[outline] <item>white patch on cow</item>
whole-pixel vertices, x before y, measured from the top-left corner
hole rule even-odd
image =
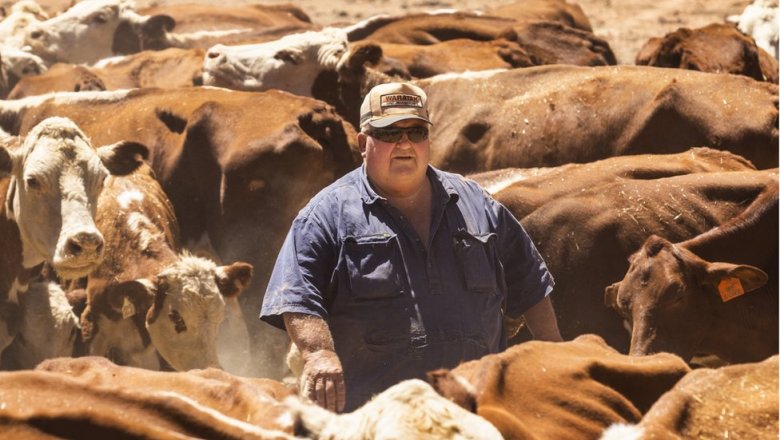
[[[26,369],[32,369],[39,363],[46,359],[73,355],[75,336],[79,329],[79,321],[67,300],[65,293],[58,284],[47,282],[32,283],[27,293],[22,297],[24,305],[22,318],[19,331],[23,343],[12,345],[13,357],[17,363],[16,367]]]
[[[629,425],[618,423],[612,425],[606,429],[600,438],[600,440],[638,440],[642,439],[644,435],[644,431],[642,427],[634,425]]]
[[[778,34],[778,28],[780,28],[780,15],[778,12],[778,7],[777,0],[755,0],[752,4],[748,5],[740,15],[729,16],[726,20],[736,23],[739,30],[748,35],[754,38],[757,45],[778,59],[778,45],[779,41]]]
[[[137,202],[141,203],[144,199],[144,195],[140,190],[136,189],[131,189],[121,193],[117,198],[119,205],[122,210],[127,210],[133,202]]]
[[[135,234],[135,238],[137,241],[137,248],[142,251],[149,249],[150,245],[160,238],[163,234],[159,232],[155,232],[157,229],[150,219],[143,214],[138,212],[130,212],[127,216],[127,223],[129,230]]]
[[[501,170],[491,171],[470,176],[469,177],[477,181],[489,194],[494,195],[518,182],[526,180],[531,177],[535,177],[546,173],[549,168],[531,168],[527,169],[511,168]]]
[[[458,79],[471,80],[486,80],[509,69],[488,69],[490,70],[474,71],[456,72],[440,74],[420,81],[417,83],[424,88],[423,84],[433,85],[441,82],[445,82]]]
[[[389,439],[398,438],[412,438],[422,440],[445,439],[478,439],[483,440],[502,439],[501,435],[493,425],[483,418],[464,409],[440,395],[426,382],[416,379],[411,379],[399,383],[376,395],[373,399],[357,410],[348,414],[337,415],[315,405],[303,403],[296,397],[288,397],[284,402],[296,415],[302,425],[317,438],[326,438],[332,440],[362,438]]]
[[[19,299],[20,295],[26,293],[29,287],[28,284],[21,284],[18,279],[14,279],[7,296],[9,302],[16,304],[19,304]]]
[[[453,373],[452,375],[456,382],[464,388],[468,394],[472,396],[476,396],[477,392],[474,386],[465,378],[459,375]]]
[[[166,33],[166,43],[171,47],[186,48],[196,47],[203,40],[211,41],[215,40],[219,41],[219,39],[253,32],[252,28],[238,28],[236,29],[208,30],[204,30],[187,33]]]
[[[258,427],[231,417],[229,417],[214,409],[204,405],[186,396],[170,391],[162,391],[152,393],[174,400],[179,400],[183,402],[197,410],[210,416],[222,423],[242,431],[248,437],[283,439],[295,440],[297,438],[280,431],[273,431]]]
[[[54,105],[59,105],[76,104],[88,106],[90,102],[118,102],[124,99],[131,90],[115,90],[111,91],[92,91],[70,92],[55,92],[39,95],[26,97],[15,100],[8,100],[0,101],[0,107],[4,112],[13,113],[18,113],[24,110],[36,108],[50,102]]]

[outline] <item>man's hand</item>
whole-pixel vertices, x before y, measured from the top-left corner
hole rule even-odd
[[[335,412],[340,412],[344,410],[346,393],[342,365],[335,351],[331,332],[326,322],[321,318],[316,316],[298,313],[284,313],[283,317],[287,331],[299,351],[304,363],[303,370],[300,378],[301,392],[322,407]]]
[[[320,350],[304,356],[305,363],[301,379],[303,386],[301,392],[322,407],[335,412],[343,411],[345,403],[345,387],[342,366],[336,353],[330,350]]]

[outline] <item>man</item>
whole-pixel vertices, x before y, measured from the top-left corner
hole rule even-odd
[[[501,351],[507,347],[502,322],[503,313],[513,317],[524,315],[529,328],[536,339],[561,340],[549,297],[554,281],[530,239],[513,216],[474,182],[428,166],[430,149],[427,98],[423,90],[410,84],[394,83],[374,86],[361,105],[361,131],[357,136],[365,164],[316,194],[294,221],[277,260],[262,307],[261,319],[286,330],[302,354],[304,366],[301,378],[305,394],[324,407],[335,411],[354,410],[375,394],[406,378],[423,378],[426,372]]]

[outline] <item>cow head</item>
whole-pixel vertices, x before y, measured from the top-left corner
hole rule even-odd
[[[196,368],[219,367],[216,344],[219,328],[225,313],[225,299],[239,295],[252,277],[252,266],[241,261],[225,266],[218,266],[210,260],[184,254],[172,265],[165,268],[153,279],[144,279],[123,283],[121,290],[126,295],[122,300],[122,314],[126,318],[145,310],[135,310],[135,305],[147,303],[151,299],[151,305],[146,312],[146,326],[154,346],[163,358],[176,370],[184,371]],[[139,297],[148,298],[144,301],[137,301]]]
[[[321,31],[289,35],[271,42],[250,45],[232,46],[217,45],[209,49],[205,56],[203,67],[204,84],[243,90],[259,91],[275,88],[303,96],[312,96],[312,88],[316,78],[322,72],[327,70],[334,71],[347,52],[347,39],[346,32],[337,28],[327,28]]]
[[[154,17],[142,17],[134,12],[132,2],[121,0],[86,0],[76,4],[62,14],[45,21],[31,24],[28,28],[23,43],[48,63],[61,62],[90,64],[114,54],[114,50],[126,51],[128,47],[141,47],[135,43],[142,37],[136,36],[128,42],[123,42],[127,29],[136,30],[147,30],[171,26],[172,19],[154,18],[154,22],[145,26]]]
[[[53,117],[41,122],[30,131],[19,148],[10,150],[0,146],[0,176],[9,172],[12,178],[6,203],[7,215],[17,223],[23,245],[23,264],[28,268],[48,260],[61,277],[68,279],[86,276],[102,259],[103,239],[94,222],[97,199],[107,175],[128,173],[138,166],[148,153],[146,147],[137,143],[123,142],[95,150],[83,132],[71,121],[65,118]]]
[[[605,303],[616,310],[624,319],[631,332],[631,355],[645,355],[663,351],[671,352],[689,360],[698,350],[702,341],[713,328],[710,321],[714,318],[714,309],[718,304],[761,287],[767,282],[768,277],[763,271],[751,266],[717,262],[707,262],[686,249],[655,235],[649,237],[638,251],[630,257],[630,267],[623,280],[605,288]]]
[[[9,91],[23,78],[29,76],[39,75],[45,72],[47,68],[43,60],[39,57],[29,52],[9,47],[2,47],[2,69],[5,74],[7,81],[7,88]]]

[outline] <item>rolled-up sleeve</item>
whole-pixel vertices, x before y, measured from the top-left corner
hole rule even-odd
[[[531,238],[515,217],[501,204],[491,198],[490,204],[497,221],[499,241],[499,257],[504,267],[504,272],[507,289],[507,303],[506,314],[513,317],[519,317],[553,291],[554,280],[546,265]]]
[[[335,266],[333,238],[324,223],[328,220],[314,210],[305,210],[295,219],[278,255],[264,298],[260,314],[261,319],[279,328],[284,329],[282,315],[289,312],[302,313],[327,318],[327,311],[325,307],[325,298]]]

